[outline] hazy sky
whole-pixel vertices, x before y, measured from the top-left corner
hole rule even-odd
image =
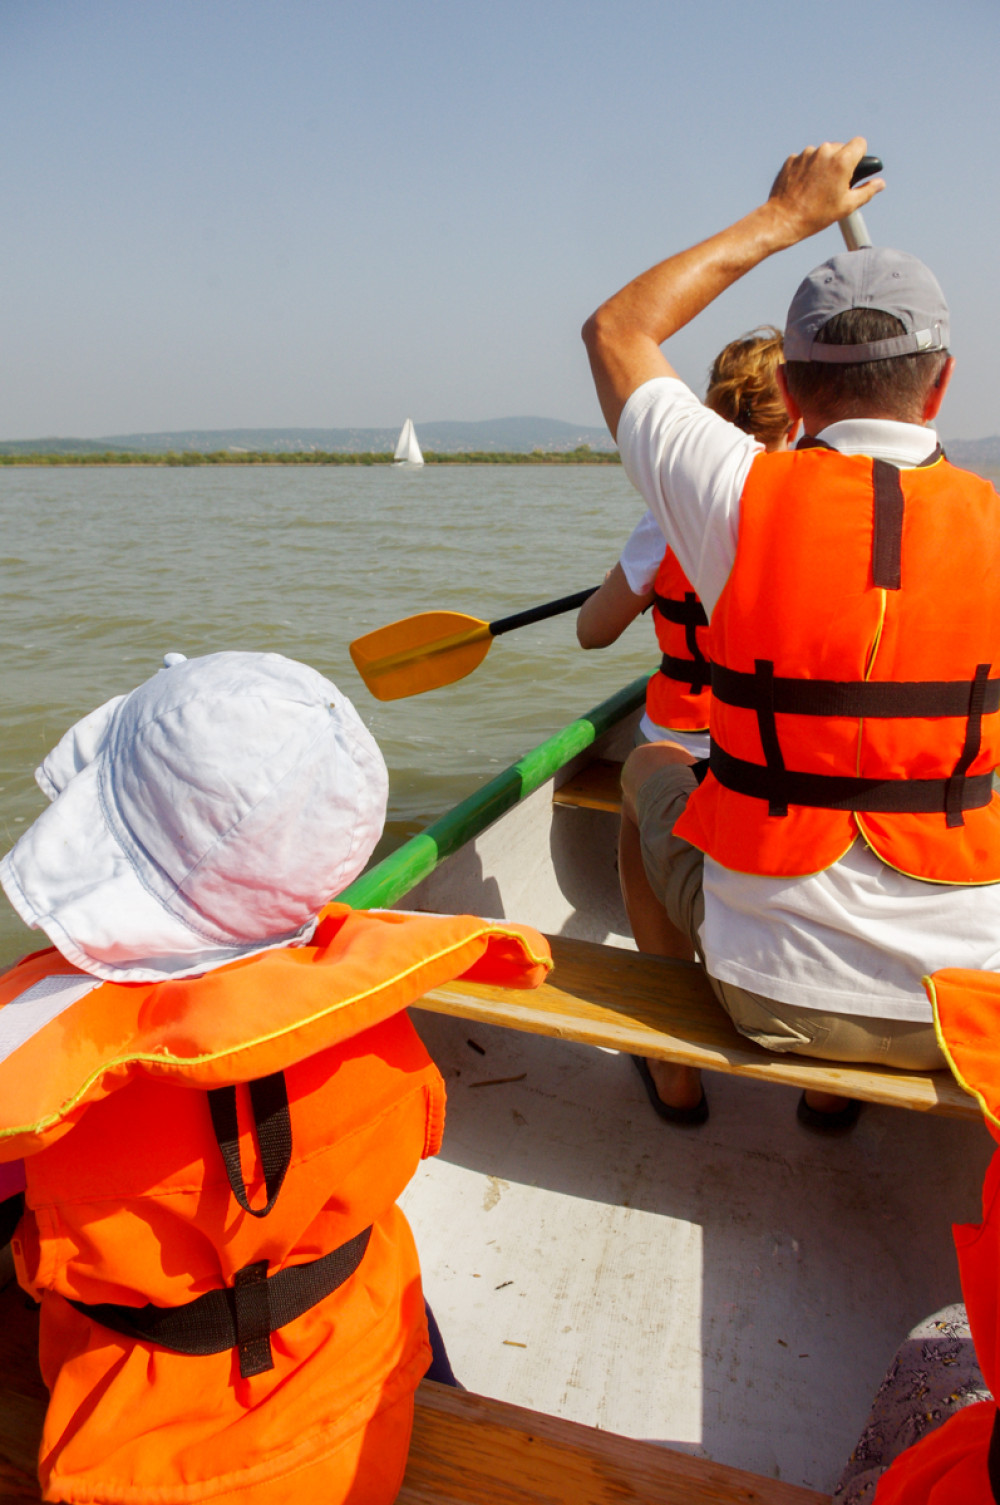
[[[599,423],[578,328],[600,300],[645,266],[722,226],[760,201],[785,155],[811,142],[861,133],[885,160],[888,188],[866,214],[874,240],[911,250],[933,265],[951,302],[958,371],[940,427],[946,437],[1000,433],[996,346],[1000,317],[997,193],[1000,8],[996,0],[752,0],[111,0],[0,0],[0,265],[0,438],[186,428],[374,425],[532,414]],[[841,247],[835,230],[757,270],[671,345],[671,358],[700,392],[710,356],[729,337],[761,321],[780,321],[799,276]]]

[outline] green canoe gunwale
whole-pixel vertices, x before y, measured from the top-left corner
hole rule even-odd
[[[548,738],[366,872],[339,895],[337,900],[358,908],[391,907],[434,870],[438,864],[475,837],[508,810],[528,796],[644,701],[648,678],[645,674]]]

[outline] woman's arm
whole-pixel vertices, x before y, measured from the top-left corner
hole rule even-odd
[[[584,649],[603,648],[615,642],[635,618],[653,601],[653,590],[637,595],[630,589],[620,562],[616,564],[601,586],[582,606],[578,615],[576,626],[578,640]]]

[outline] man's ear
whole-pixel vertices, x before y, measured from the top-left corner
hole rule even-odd
[[[786,366],[782,364],[776,368],[775,375],[776,381],[792,426],[798,424],[802,419],[802,412],[789,392],[787,384]]]
[[[941,407],[951,379],[955,365],[954,357],[949,356],[943,366],[937,379],[930,389],[925,400],[923,410],[923,423],[930,423],[936,418]]]

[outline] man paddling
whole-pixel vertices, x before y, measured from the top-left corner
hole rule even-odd
[[[808,149],[785,163],[765,203],[719,234],[640,275],[598,309],[583,329],[601,406],[626,467],[709,612],[713,672],[712,751],[708,768],[668,741],[636,749],[624,767],[624,819],[637,826],[642,856],[623,864],[622,886],[640,950],[675,956],[698,954],[739,1031],[773,1050],[927,1070],[944,1066],[920,977],[943,967],[1000,968],[1000,803],[990,784],[1000,753],[1000,499],[987,483],[946,463],[931,428],[951,376],[948,308],[931,271],[906,253],[871,248],[836,256],[805,278],[788,309],[782,382],[791,419],[803,421],[804,437],[794,454],[776,456],[699,404],[659,347],[762,260],[835,224],[885,187],[881,180],[849,187],[866,143],[857,139]],[[658,1108],[675,1122],[702,1122],[707,1110],[698,1074],[690,1069],[649,1062]],[[844,1130],[855,1119],[858,1105],[832,1095],[806,1093],[798,1114],[811,1128]]]

